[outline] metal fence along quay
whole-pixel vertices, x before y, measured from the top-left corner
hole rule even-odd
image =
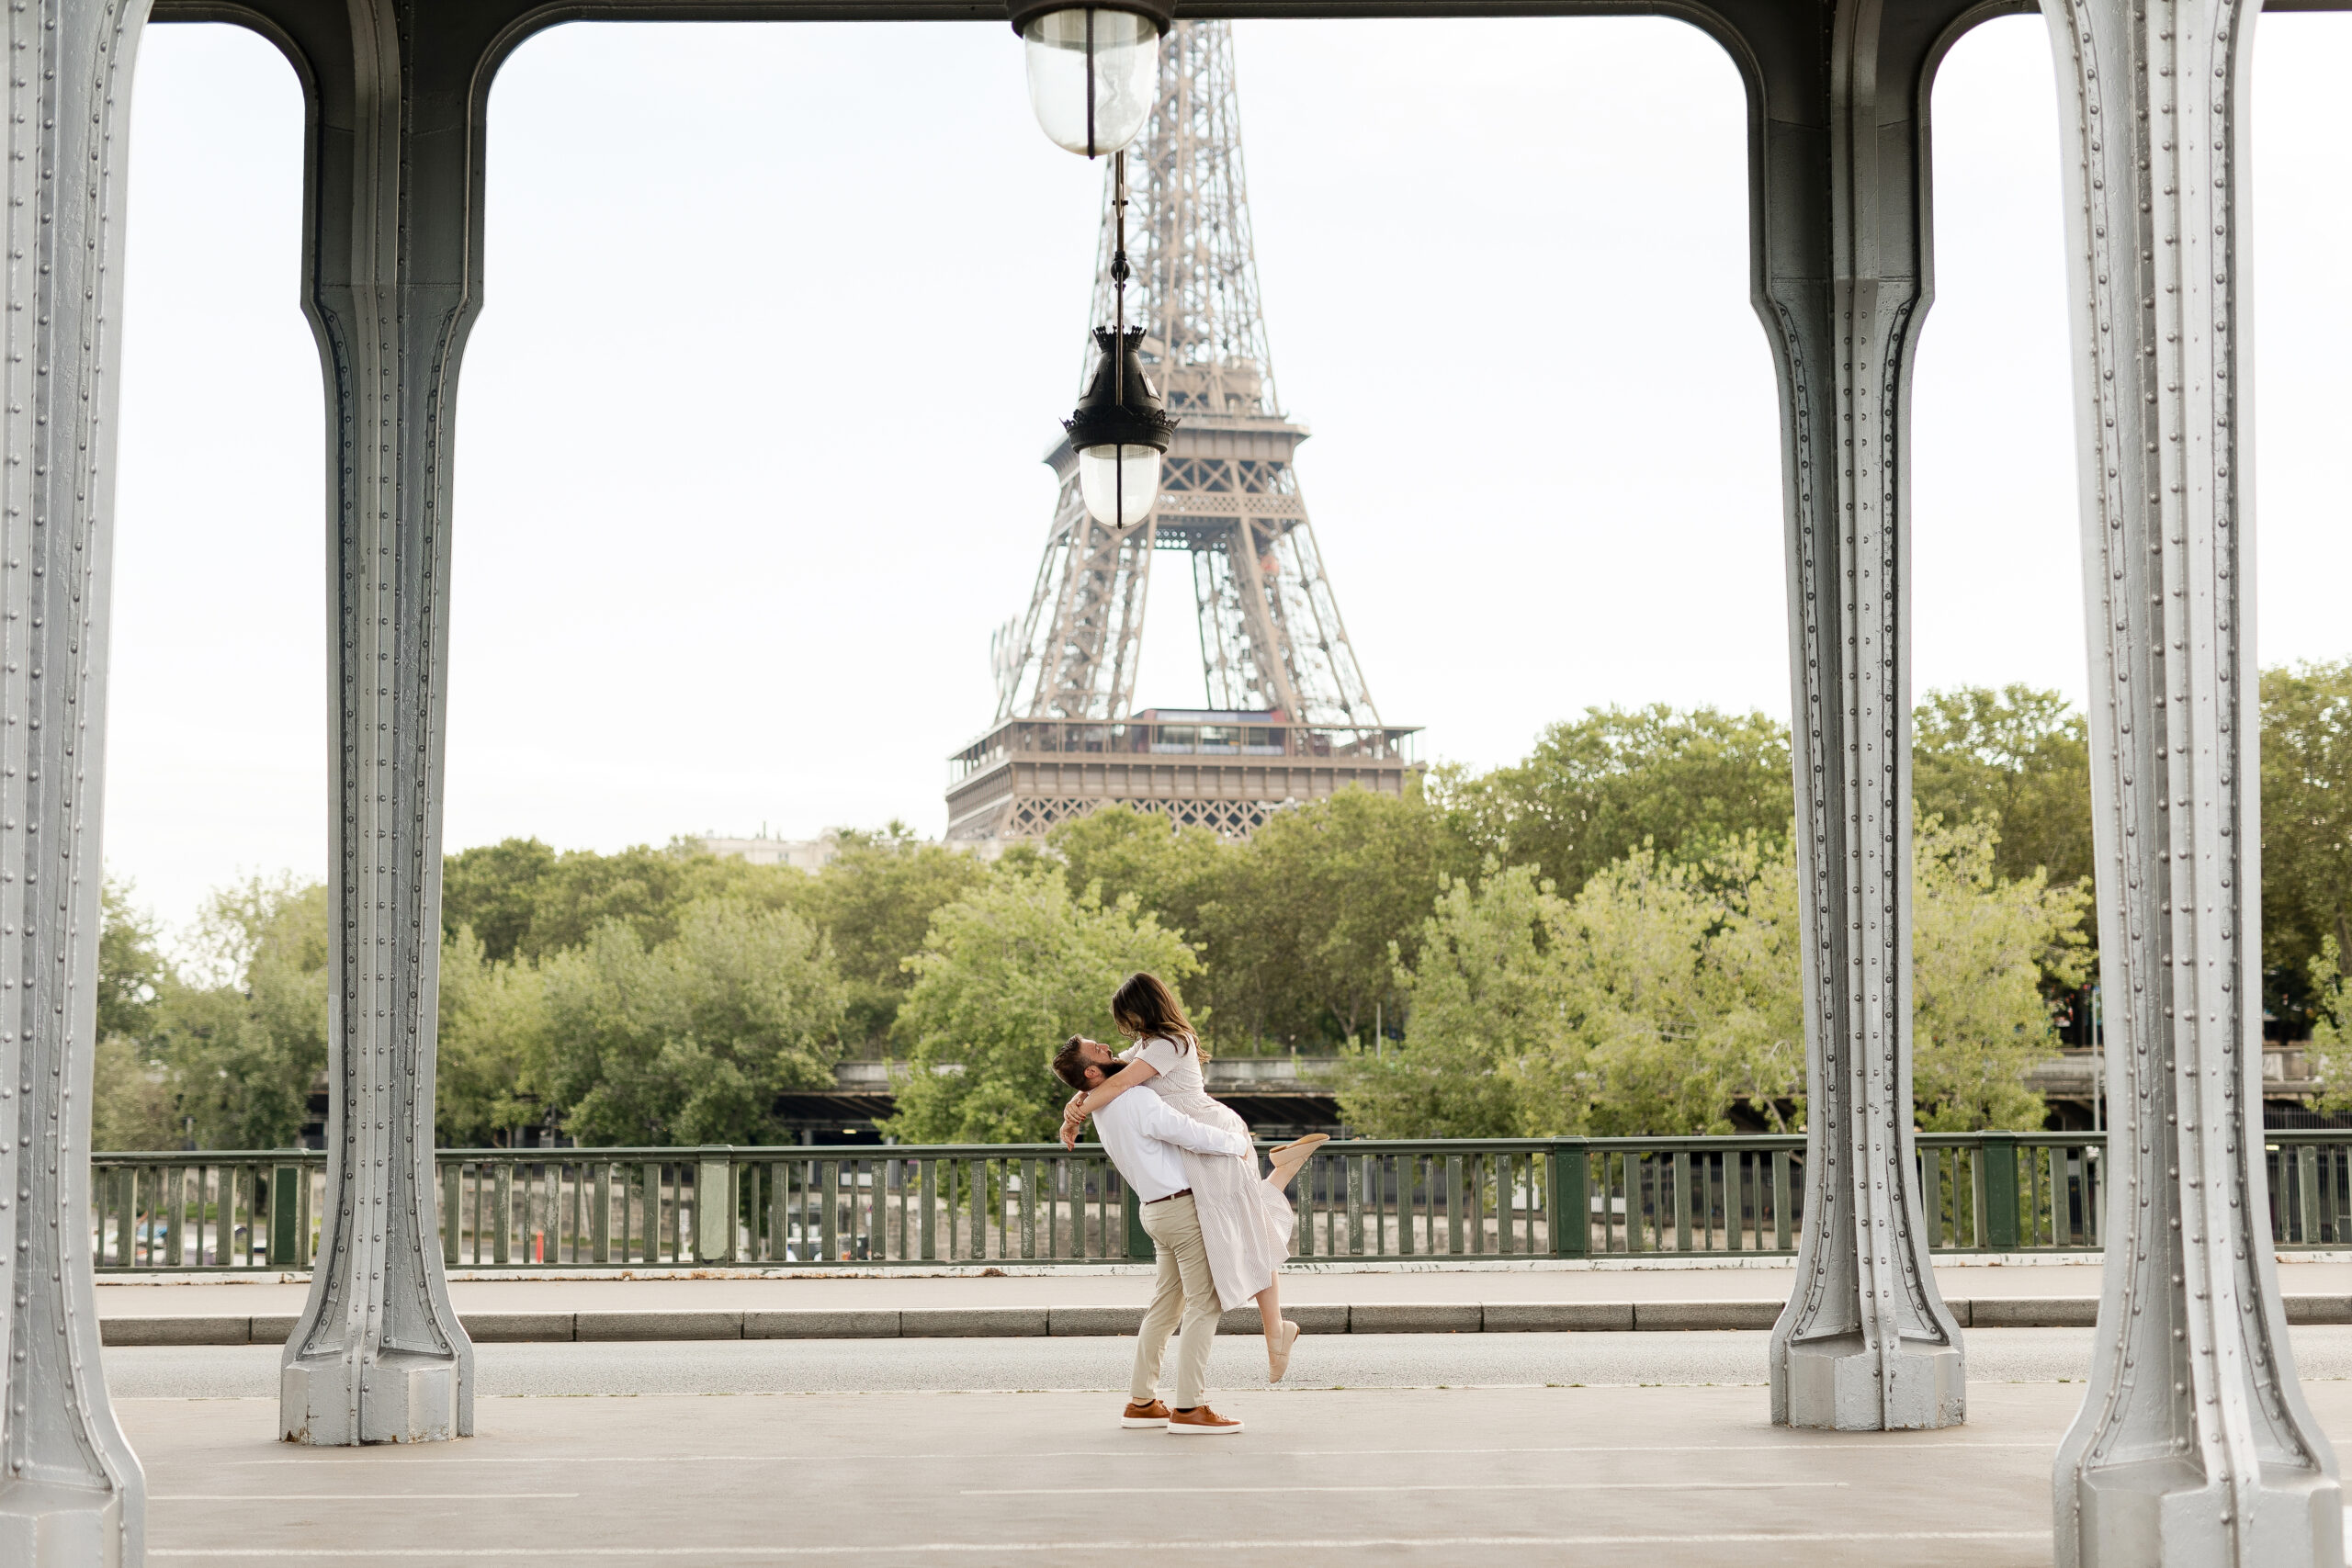
[[[1073,1263],[1150,1257],[1134,1204],[1099,1145],[1029,1145],[594,1148],[441,1151],[435,1183],[443,1259],[450,1268],[556,1270],[640,1267],[888,1266],[980,1262]],[[1293,1187],[1295,1255],[1303,1258],[1792,1255],[1802,1232],[1805,1139],[1792,1136],[1331,1142],[1306,1166]],[[326,1157],[317,1150],[94,1155],[92,1238],[98,1271],[308,1269],[317,1248]],[[1918,1134],[1917,1172],[1931,1248],[1950,1252],[2087,1252],[2098,1249],[2104,1136],[2097,1134]],[[2281,1249],[2352,1247],[2352,1131],[2279,1131],[2266,1134],[2273,1240]]]

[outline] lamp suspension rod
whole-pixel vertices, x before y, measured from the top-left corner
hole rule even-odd
[[[1098,154],[1096,144],[1096,100],[1097,95],[1095,56],[1095,10],[1091,6],[1084,10],[1086,90],[1087,156],[1091,159]]]
[[[1124,295],[1130,270],[1125,243],[1127,195],[1125,148],[1114,153],[1114,249],[1111,270],[1114,289],[1114,332],[1113,354],[1114,407],[1125,409],[1124,381],[1125,333]],[[1114,446],[1114,531],[1125,525],[1124,497],[1124,446]],[[1090,96],[1090,118],[1093,111]],[[1090,28],[1093,12],[1089,11]]]

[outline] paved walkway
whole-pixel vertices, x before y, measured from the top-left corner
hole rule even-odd
[[[356,1450],[297,1450],[271,1440],[268,1400],[123,1400],[121,1416],[148,1471],[151,1562],[266,1565],[379,1562],[449,1568],[490,1562],[658,1563],[1037,1564],[1041,1568],[1262,1554],[1287,1568],[1355,1568],[1360,1563],[1526,1568],[1571,1561],[1585,1568],[1832,1568],[1888,1562],[2018,1568],[2049,1563],[2049,1458],[2082,1395],[2079,1384],[1977,1382],[1967,1427],[1939,1433],[1822,1434],[1771,1428],[1760,1388],[1483,1388],[1260,1392],[1222,1401],[1250,1423],[1233,1438],[1190,1440],[1112,1427],[1102,1393],[907,1393],[482,1400],[476,1438],[456,1445]],[[2318,1416],[2340,1444],[2352,1443],[2352,1382],[2313,1385]]]

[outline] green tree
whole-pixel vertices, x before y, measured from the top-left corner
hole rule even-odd
[[[529,939],[543,887],[554,872],[559,857],[553,849],[535,838],[510,838],[494,844],[478,846],[444,857],[442,919],[445,939],[454,939],[462,929],[473,931],[489,963],[503,963],[514,959]]]
[[[1052,1054],[1071,1032],[1115,1041],[1108,1003],[1117,986],[1134,971],[1148,970],[1177,987],[1198,972],[1198,960],[1183,938],[1165,929],[1129,894],[1106,906],[1091,885],[1073,898],[1060,867],[1031,862],[999,865],[988,880],[935,913],[923,950],[908,961],[916,979],[897,1019],[911,1066],[885,1131],[905,1142],[1040,1142],[1055,1135],[1067,1092],[1048,1070]]]
[[[2059,693],[2013,684],[1998,692],[1978,686],[1928,693],[1913,715],[1915,816],[1923,822],[1933,816],[1954,825],[1983,819],[1997,833],[1992,870],[2000,878],[2022,882],[2040,869],[2052,886],[2087,885],[2095,875],[2086,722]]]
[[[100,1151],[155,1151],[187,1147],[187,1134],[177,1110],[177,1099],[165,1068],[150,1055],[141,1041],[125,1034],[102,1035],[96,1045],[92,1111],[91,1148]]]
[[[494,962],[470,927],[463,927],[443,945],[440,964],[435,1109],[436,1136],[443,1146],[462,1147],[518,1144],[521,1128],[551,1119],[552,1042],[548,1019],[544,979],[537,968],[520,959]]]
[[[1166,927],[1205,941],[1204,908],[1220,898],[1227,867],[1237,850],[1204,826],[1176,824],[1164,815],[1120,803],[1063,822],[1048,835],[1048,843],[1068,867],[1068,883],[1074,890],[1098,885],[1107,899],[1131,894]]]
[[[163,992],[175,980],[172,966],[162,952],[160,933],[152,916],[132,904],[129,886],[109,877],[103,883],[96,1030],[100,1040],[118,1035],[141,1041],[152,1032]]]
[[[543,966],[545,1020],[550,1040],[551,1085],[563,1123],[580,1141],[631,1144],[760,1143],[775,1139],[775,1100],[781,1090],[829,1087],[840,1051],[844,990],[825,940],[799,915],[723,898],[691,903],[675,918],[675,935],[650,948],[629,923],[610,918],[593,930],[585,944],[560,953]]]
[[[1759,981],[1781,994],[1801,979],[1793,968],[1761,975],[1724,961],[1716,941],[1738,923],[1742,902],[1760,876],[1752,840],[1744,840],[1713,862],[1686,866],[1644,847],[1590,878],[1559,916],[1554,941],[1564,996],[1561,1049],[1521,1063],[1522,1126],[1543,1134],[1586,1131],[1605,1134],[1730,1133],[1730,1110],[1743,1100],[1770,1105],[1804,1084],[1801,1055],[1791,1082],[1783,1056],[1777,1077],[1762,1076],[1745,1050],[1758,1038],[1750,1018],[1774,1000],[1744,995],[1745,984]]]
[[[2309,979],[2312,1021],[2310,1051],[2310,1071],[2322,1081],[2322,1091],[2315,1102],[2316,1109],[2335,1113],[2352,1109],[2352,978],[2343,972],[2343,949],[2332,934],[2322,939],[2321,952],[2312,961]]]
[[[1219,896],[1202,908],[1199,936],[1205,942],[1210,1027],[1216,1039],[1344,1041],[1369,1036],[1377,1018],[1395,1018],[1405,999],[1396,965],[1411,963],[1444,874],[1453,869],[1453,851],[1438,811],[1419,796],[1391,796],[1353,787],[1272,815],[1250,840],[1230,850]]]
[[[1355,1057],[1342,1111],[1351,1125],[1376,1135],[1555,1135],[1725,1132],[1733,1106],[1747,1101],[1776,1122],[1780,1101],[1803,1089],[1802,1010],[1786,919],[1772,903],[1795,888],[1781,840],[1768,860],[1751,838],[1702,866],[1681,865],[1645,847],[1604,868],[1568,900],[1538,883],[1531,865],[1488,871],[1482,886],[1452,885],[1428,925],[1420,962],[1405,976],[1415,1004],[1403,1048],[1375,1064]]]
[[[562,852],[536,885],[531,922],[514,954],[537,962],[587,943],[597,927],[614,920],[628,926],[648,948],[662,946],[679,934],[684,911],[698,901],[725,898],[770,909],[800,908],[809,878],[790,866],[755,866],[743,860],[709,854],[685,840],[658,849],[639,844],[609,855],[585,851]]]
[[[2339,953],[2352,953],[2352,660],[2275,668],[2262,672],[2262,910],[2267,1006],[2296,1032],[2317,1021],[2319,996],[2312,978],[2330,940]]]
[[[1557,966],[1548,962],[1545,943],[1558,922],[1559,898],[1528,864],[1501,870],[1489,862],[1483,881],[1450,880],[1423,925],[1417,965],[1397,964],[1398,985],[1411,1007],[1409,1032],[1395,1048],[1359,1049],[1351,1055],[1339,1096],[1342,1120],[1360,1134],[1376,1137],[1489,1137],[1515,1135],[1521,1123],[1519,1085],[1508,1069],[1554,1051],[1558,1044],[1561,1001]]]
[[[1648,843],[1667,860],[1690,863],[1752,834],[1770,840],[1787,833],[1794,807],[1787,727],[1763,713],[1727,714],[1707,705],[1682,712],[1656,704],[1643,709],[1589,708],[1583,719],[1551,725],[1524,761],[1477,776],[1444,767],[1435,771],[1431,787],[1454,829],[1475,855],[1492,856],[1499,864],[1530,863],[1569,897],[1601,869]]]
[[[847,1036],[854,1047],[879,1055],[889,1040],[896,1016],[913,978],[904,961],[921,948],[935,912],[986,880],[989,869],[977,856],[918,839],[901,823],[893,821],[879,832],[847,831],[841,834],[836,856],[813,880],[801,899],[806,913],[827,933],[847,986]]]
[[[2041,983],[2047,975],[2071,989],[2085,980],[2086,944],[2079,927],[2090,896],[2076,884],[2052,887],[2041,868],[2016,880],[1999,875],[1993,828],[1983,821],[1951,828],[1929,817],[1915,837],[1913,918],[1913,1094],[1920,1127],[1932,1132],[2040,1128],[2046,1115],[2042,1100],[2023,1081],[2031,1066],[2055,1054],[2059,1044]]]
[[[1376,1136],[1723,1134],[1741,1124],[1789,1130],[1802,1122],[1806,1066],[1798,873],[1791,840],[1748,837],[1692,865],[1644,848],[1605,867],[1568,900],[1551,894],[1526,866],[1488,872],[1482,886],[1452,886],[1427,926],[1419,961],[1403,976],[1415,1004],[1403,1048],[1378,1061],[1353,1060],[1341,1107],[1350,1124]],[[2009,882],[1992,871],[1993,833],[1983,822],[1951,830],[1930,819],[1915,849],[1915,1111],[1929,1130],[2040,1126],[2043,1107],[2023,1082],[2028,1069],[2056,1048],[2051,1013],[2037,983],[2045,971],[2079,979],[2081,891],[2050,887],[2041,874]]]
[[[266,1148],[289,1146],[308,1114],[309,1095],[326,1063],[331,942],[328,891],[322,884],[257,877],[216,893],[199,918],[197,933],[200,972],[216,983],[174,982],[161,990],[147,1056],[164,1072],[187,1146],[198,1148]]]

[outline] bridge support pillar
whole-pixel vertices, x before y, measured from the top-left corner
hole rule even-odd
[[[281,1430],[289,1440],[321,1444],[431,1441],[471,1432],[473,1351],[447,1299],[435,1207],[434,1111],[452,435],[458,357],[480,296],[478,168],[481,72],[449,28],[419,26],[397,0],[351,0],[303,8],[305,29],[289,37],[317,93],[311,145],[307,299],[326,371],[334,484],[328,522],[335,792],[327,1184],[311,1293],[281,1361]]]
[[[102,1371],[93,1272],[89,1156],[103,874],[100,837],[123,260],[123,199],[133,69],[146,0],[24,0],[6,12],[6,344],[0,404],[0,602],[7,653],[0,664],[0,1314],[6,1404],[0,1404],[0,1562],[37,1568],[126,1568],[143,1560],[143,1474],[111,1411]]]
[[[2109,1041],[2106,1274],[2086,1401],[2054,1462],[2056,1561],[2066,1568],[2342,1562],[2342,1499],[2333,1453],[2301,1397],[2276,1280],[2262,1129],[2258,674],[2254,635],[2246,162],[2256,4],[2249,0],[2052,0],[2048,6],[2065,141],[2102,978]]]
[[[1804,69],[1766,73],[1757,152],[1756,300],[1774,346],[1782,410],[1798,853],[1807,956],[1808,1148],[1797,1287],[1770,1341],[1773,1420],[1783,1425],[1844,1429],[1940,1427],[1964,1418],[1963,1346],[1929,1269],[1913,1143],[1911,1089],[1911,854],[1906,431],[1909,368],[1928,293],[1928,169],[1920,113],[1939,40],[1919,28],[1883,28],[1878,4],[1841,0],[1823,48]]]

